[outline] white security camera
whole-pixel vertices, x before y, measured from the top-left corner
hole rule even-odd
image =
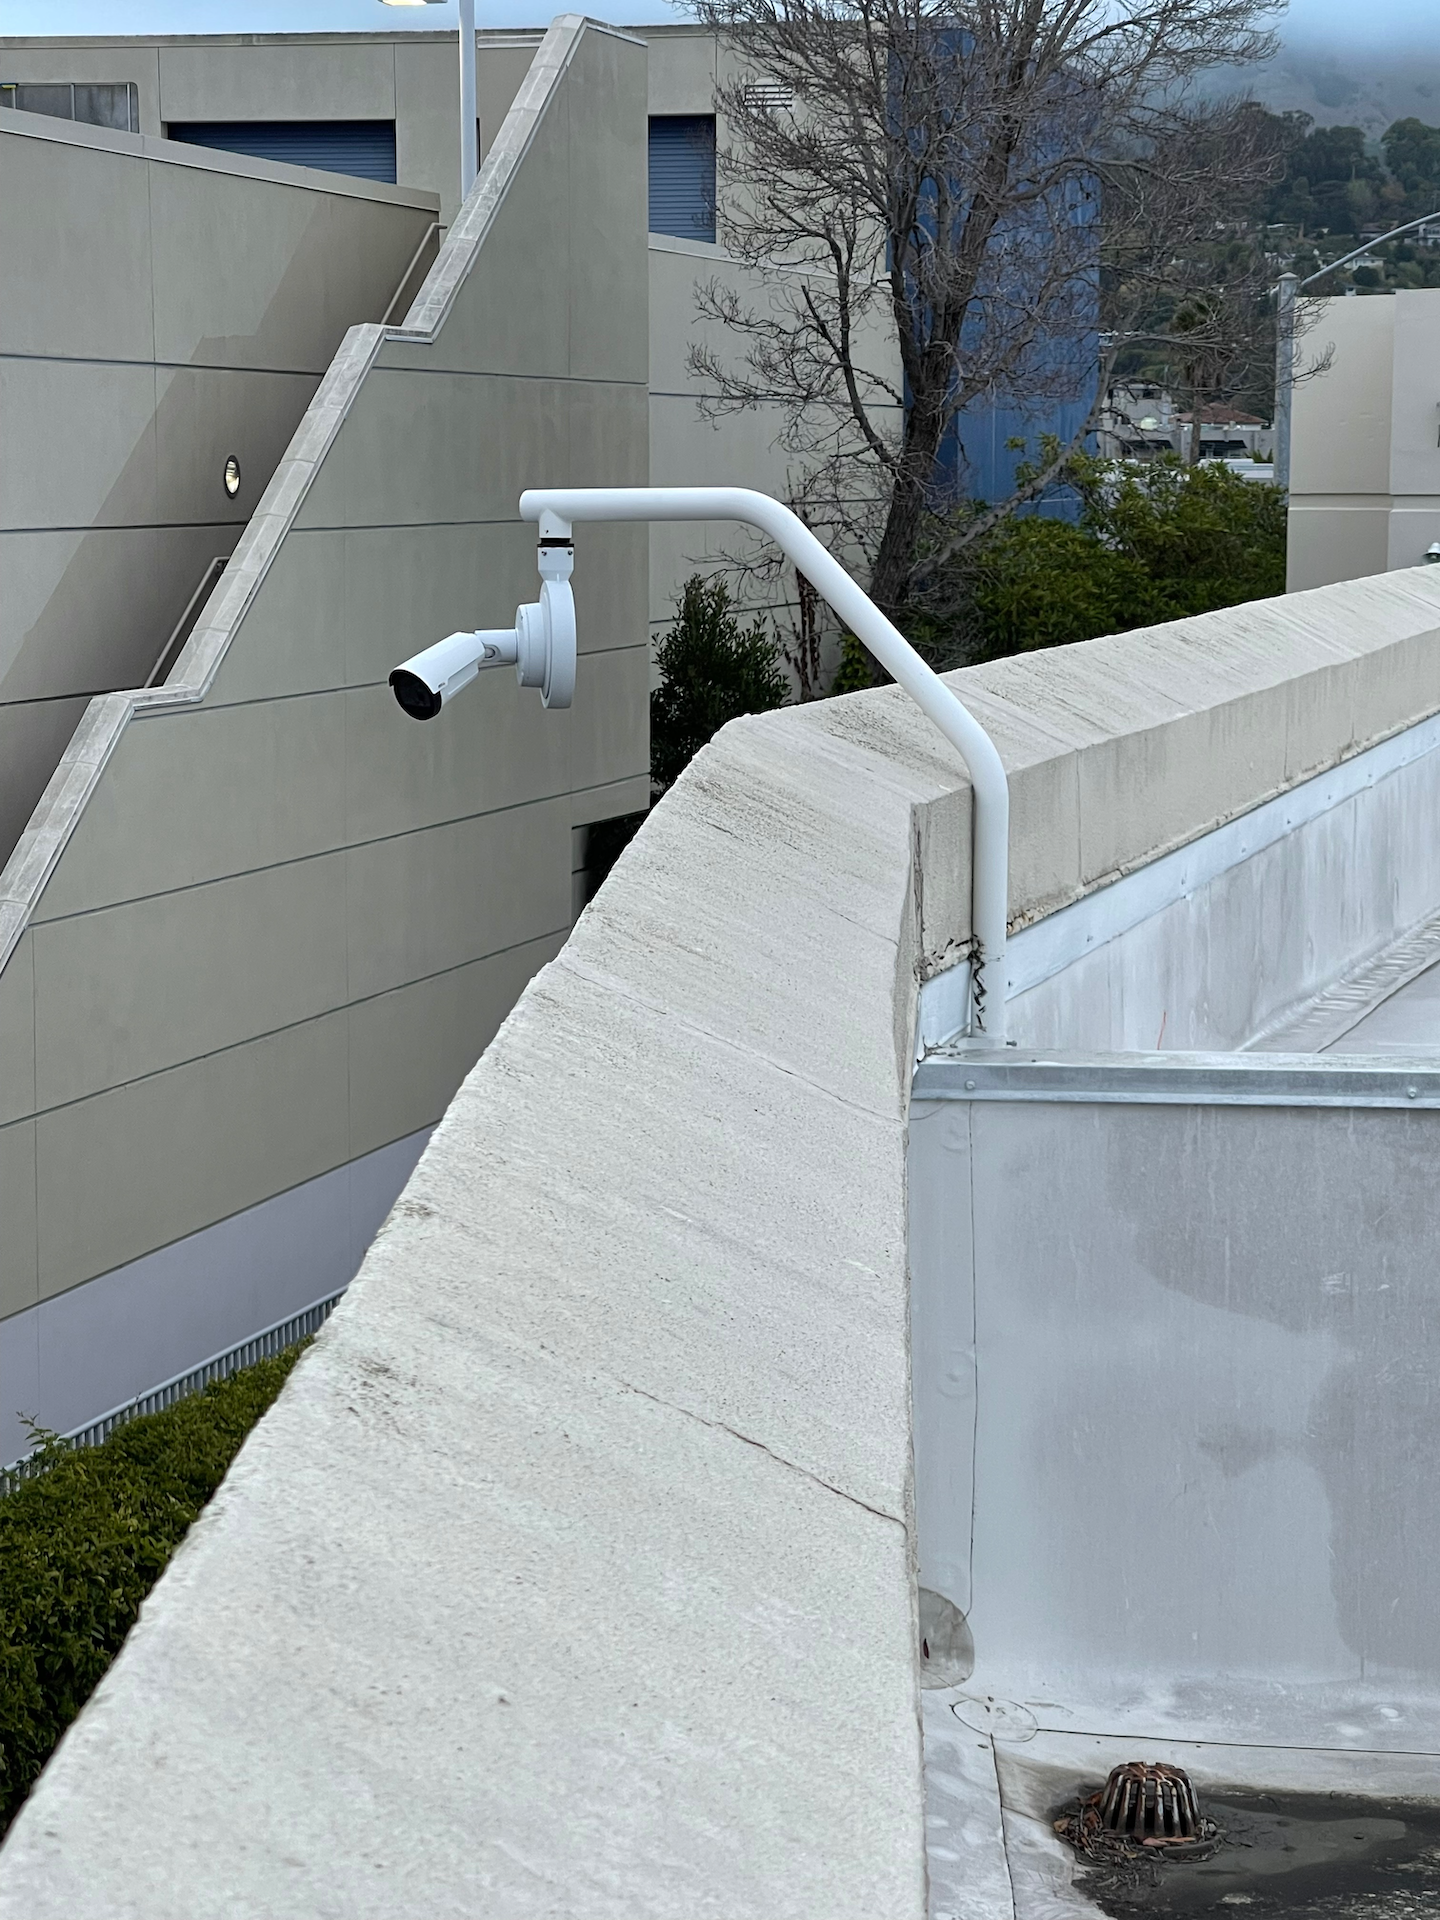
[[[514,664],[520,686],[539,688],[546,708],[568,708],[573,696],[576,668],[576,623],[570,580],[574,554],[568,542],[542,542],[539,557],[542,580],[540,601],[517,608],[514,629],[454,633],[406,661],[389,674],[389,683],[401,708],[414,719],[431,719],[485,667]]]
[[[420,720],[434,718],[446,703],[475,678],[482,666],[502,664],[516,659],[516,635],[514,630],[456,632],[398,666],[389,676],[389,683],[402,710]]]

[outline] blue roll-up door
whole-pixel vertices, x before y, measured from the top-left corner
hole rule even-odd
[[[714,115],[652,116],[649,121],[649,230],[654,233],[713,243],[716,238],[716,125]]]
[[[329,121],[170,123],[166,137],[206,148],[389,183],[396,183],[396,137],[394,121]]]

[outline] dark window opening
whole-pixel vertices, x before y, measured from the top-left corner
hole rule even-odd
[[[653,233],[712,243],[716,241],[716,123],[713,115],[652,116],[649,121],[649,230]]]
[[[54,83],[0,82],[0,108],[8,108],[133,133],[139,133],[138,89],[134,83]]]
[[[646,820],[647,813],[642,811],[596,822],[584,827],[572,828],[572,922],[597,893],[619,858]]]
[[[169,139],[214,150],[394,184],[396,180],[396,137],[394,121],[334,121],[171,123],[166,130]]]

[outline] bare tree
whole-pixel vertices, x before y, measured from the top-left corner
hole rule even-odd
[[[715,412],[779,403],[784,448],[800,457],[806,517],[864,552],[873,596],[895,616],[924,607],[954,558],[1008,510],[1045,492],[1095,422],[1116,355],[1174,340],[1199,390],[1243,359],[1272,267],[1242,233],[1244,204],[1278,164],[1272,123],[1243,102],[1189,100],[1189,83],[1205,69],[1262,58],[1272,44],[1262,25],[1275,0],[698,0],[697,12],[731,50],[733,75],[717,92],[729,136],[721,161],[720,231],[730,253],[763,274],[758,300],[717,282],[700,289],[701,311],[723,322],[730,345],[700,344],[690,354]],[[977,404],[1002,405],[1039,424],[1088,387],[1096,407],[1068,442],[1047,441],[1007,501],[971,500],[956,432]]]

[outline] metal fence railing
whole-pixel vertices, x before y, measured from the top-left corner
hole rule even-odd
[[[111,1433],[134,1418],[158,1412],[245,1367],[272,1356],[320,1329],[343,1295],[343,1289],[188,1370],[165,1381],[84,1426],[57,1436],[69,1448],[85,1448],[101,1444]],[[45,1469],[43,1449],[39,1449],[0,1470],[0,1497]]]

